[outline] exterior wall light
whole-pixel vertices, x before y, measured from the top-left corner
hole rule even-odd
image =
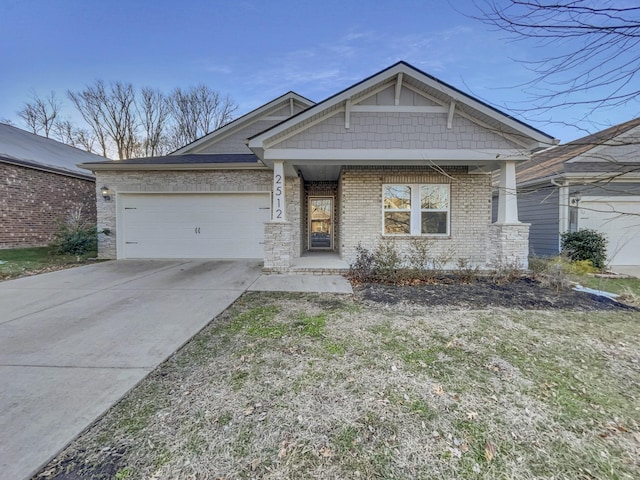
[[[106,186],[102,186],[101,189],[101,193],[105,201],[110,201],[111,199],[111,193],[108,187]]]

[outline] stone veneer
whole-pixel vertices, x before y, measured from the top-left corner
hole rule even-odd
[[[339,186],[341,206],[340,225],[342,258],[350,264],[355,258],[356,248],[359,244],[372,251],[382,239],[392,239],[400,252],[406,254],[413,239],[428,241],[433,256],[451,256],[451,267],[455,266],[457,259],[464,259],[481,268],[485,267],[488,260],[487,251],[488,232],[491,221],[491,176],[482,174],[467,174],[467,167],[445,167],[441,169],[422,167],[345,167],[342,173]],[[406,236],[383,235],[382,190],[383,184],[404,184],[435,184],[442,183],[451,185],[450,235],[446,237]]]
[[[524,270],[528,269],[529,241],[528,243],[530,224],[520,223],[515,224],[492,224],[489,226],[487,250],[487,260],[489,267],[494,268],[509,267],[513,267]]]

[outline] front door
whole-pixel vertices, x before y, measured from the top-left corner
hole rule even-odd
[[[329,250],[333,248],[333,197],[309,197],[309,250]]]

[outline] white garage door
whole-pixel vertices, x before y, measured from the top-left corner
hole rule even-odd
[[[580,202],[579,221],[578,225],[580,229],[593,229],[602,232],[607,236],[608,242],[607,251],[609,264],[614,266],[631,265],[640,265],[640,197],[583,197]]]
[[[119,196],[120,229],[122,233],[119,245],[119,258],[263,258],[264,225],[270,218],[270,198],[268,193],[245,194],[226,193],[222,194],[123,194]]]

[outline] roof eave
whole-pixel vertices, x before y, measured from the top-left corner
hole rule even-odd
[[[156,164],[128,164],[113,162],[115,163],[86,163],[77,165],[81,168],[95,172],[100,171],[165,171],[170,170],[174,171],[178,170],[182,171],[195,170],[262,170],[269,169],[262,163],[254,163],[250,164],[244,163],[194,163]]]

